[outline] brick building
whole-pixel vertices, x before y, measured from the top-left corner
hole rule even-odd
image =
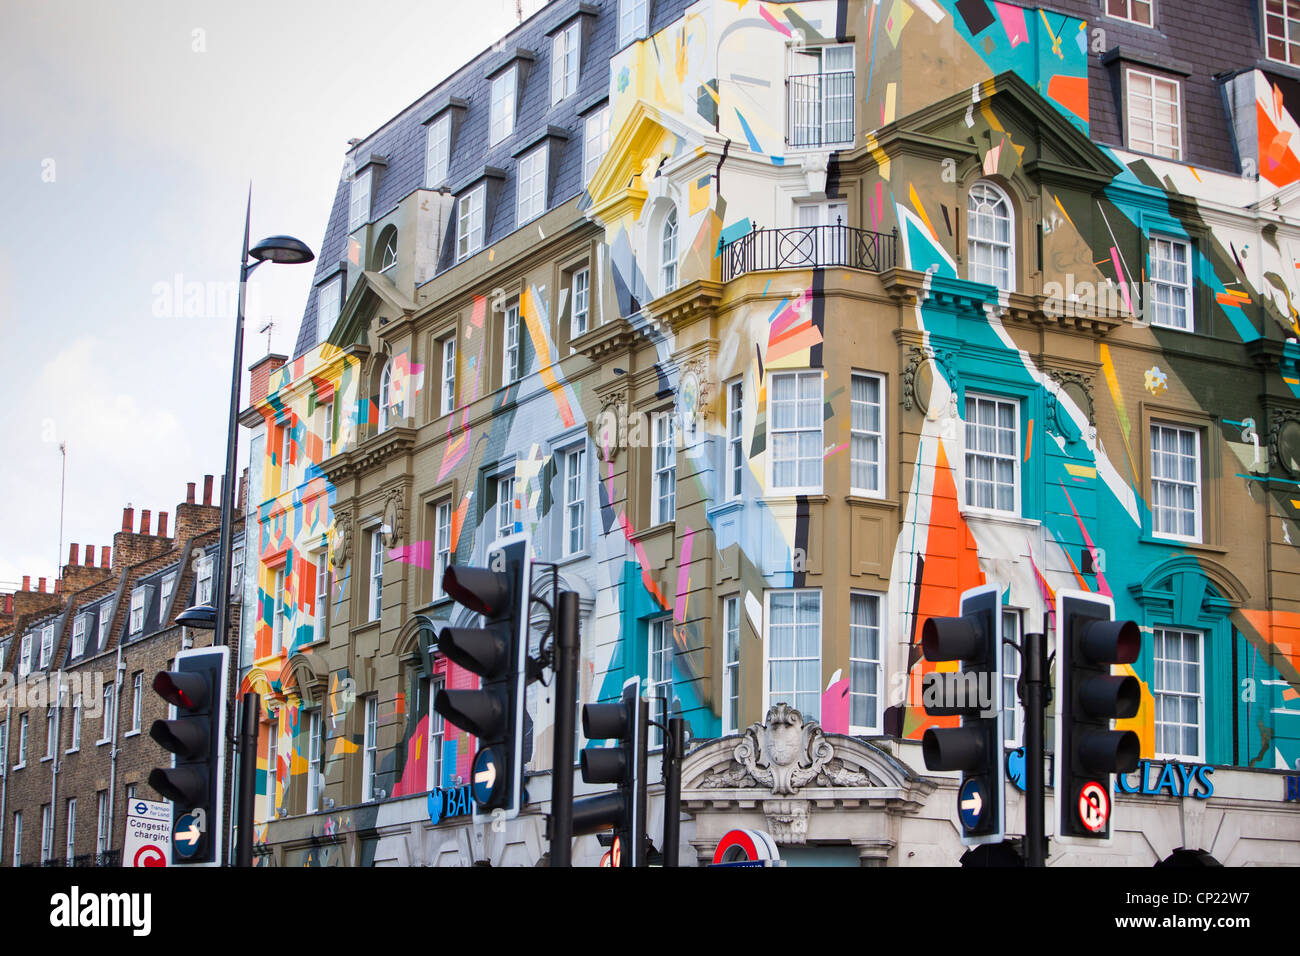
[[[168,669],[179,649],[211,644],[212,632],[178,626],[174,619],[186,606],[211,601],[221,508],[212,502],[213,478],[205,477],[201,501],[192,482],[170,528],[169,515],[126,507],[111,546],[102,546],[95,564],[95,547],[72,544],[54,595],[14,593],[16,612],[11,626],[0,634],[0,662],[15,676],[0,712],[0,865],[120,865],[126,803],[132,798],[161,799],[147,785],[148,774],[166,755],[147,734],[152,721],[167,718],[167,706],[149,687],[154,673]],[[235,593],[242,579],[242,537],[235,538]],[[239,603],[232,605],[232,635],[238,635]]]

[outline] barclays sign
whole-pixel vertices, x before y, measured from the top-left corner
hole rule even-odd
[[[473,802],[470,786],[466,785],[452,789],[436,788],[428,793],[427,805],[430,822],[435,825],[448,818],[472,814]]]

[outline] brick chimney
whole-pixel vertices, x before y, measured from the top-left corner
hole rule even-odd
[[[269,354],[250,366],[250,405],[255,405],[265,400],[269,392],[269,379],[272,373],[283,367],[287,360],[287,356],[278,354]]]
[[[195,483],[189,483],[187,487],[187,501],[177,505],[175,515],[174,541],[182,542],[220,526],[220,507],[212,505],[212,475],[207,475],[204,482],[204,504],[194,504]]]
[[[68,564],[75,565],[79,564],[79,545],[73,542],[70,546]]]
[[[146,509],[141,511],[140,527],[138,532],[132,529],[133,510],[129,505],[124,511],[123,529],[114,535],[111,569],[116,573],[124,567],[130,566],[163,553],[171,546],[171,540],[165,537],[155,537],[150,532],[151,512]]]
[[[45,591],[45,577],[39,578],[37,590],[31,590],[30,575],[24,575],[23,580],[23,589],[11,596],[11,609],[13,618],[18,618],[24,615],[39,613],[59,608],[63,602],[59,593]]]
[[[196,502],[195,498],[196,484],[195,482],[189,482],[187,485],[187,491],[186,504],[195,504]]]
[[[134,509],[129,505],[123,509],[123,517],[121,531],[130,533],[134,531]]]
[[[84,563],[86,567],[94,567],[94,545],[85,545],[85,558]]]
[[[151,535],[151,511],[147,509],[142,509],[141,514],[139,533],[142,535]]]
[[[46,578],[42,576],[38,578],[38,593],[45,593]]]
[[[74,593],[108,578],[107,569],[94,568],[93,557],[94,545],[86,545],[84,563],[79,563],[79,545],[71,543],[68,564],[63,567],[61,583],[56,582],[56,586],[63,592]]]
[[[203,506],[212,506],[213,480],[213,476],[209,474],[204,476],[203,495]]]
[[[168,520],[168,513],[164,511],[159,513],[158,528],[158,537],[167,538]]]
[[[30,575],[24,575],[22,579],[22,591],[26,592],[30,591]]]
[[[100,550],[100,567],[103,569],[110,569],[110,557],[112,549],[108,546],[102,546]]]

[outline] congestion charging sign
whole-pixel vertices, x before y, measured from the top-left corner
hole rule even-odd
[[[735,829],[725,834],[715,850],[712,867],[763,867],[783,865],[776,842],[766,831],[750,829]]]
[[[170,803],[134,799],[128,802],[123,846],[122,865],[127,868],[146,867],[166,867],[171,865],[172,808]]]

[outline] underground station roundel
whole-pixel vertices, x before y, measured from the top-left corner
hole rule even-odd
[[[735,829],[725,834],[715,850],[713,864],[730,864],[748,862],[774,861],[780,859],[779,851],[773,838],[765,831],[749,829]]]

